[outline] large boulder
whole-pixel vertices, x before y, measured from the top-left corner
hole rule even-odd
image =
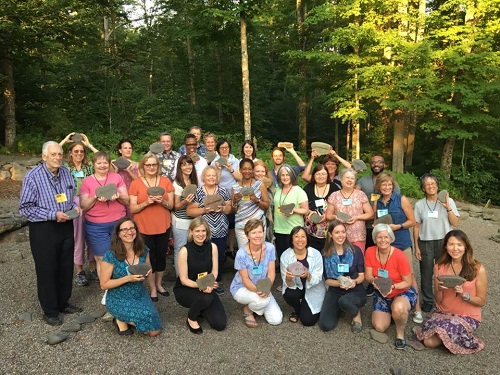
[[[10,171],[11,175],[11,179],[15,181],[23,181],[24,178],[28,170],[27,168],[15,162],[13,162]]]

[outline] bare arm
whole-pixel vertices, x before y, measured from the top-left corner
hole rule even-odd
[[[293,147],[289,148],[286,148],[286,149],[294,158],[299,166],[305,166],[305,164],[304,162],[294,149]]]
[[[316,150],[313,149],[311,152],[311,157],[309,160],[308,164],[307,164],[305,169],[302,174],[302,177],[305,181],[309,183],[311,181],[312,177],[312,166],[314,161],[317,157],[317,153]]]

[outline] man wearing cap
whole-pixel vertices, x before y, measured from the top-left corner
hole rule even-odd
[[[60,313],[75,313],[83,310],[68,303],[71,296],[72,290],[74,246],[73,225],[72,220],[67,212],[73,209],[80,215],[82,210],[73,202],[76,189],[74,181],[68,169],[62,165],[63,155],[62,147],[56,142],[50,141],[45,143],[42,148],[42,155],[43,163],[28,172],[25,177],[22,186],[19,211],[29,222],[29,234],[31,251],[33,256],[37,278],[38,298],[43,311],[45,321],[50,325],[60,325],[62,321]]]
[[[160,153],[156,154],[160,162],[161,168],[161,175],[169,178],[172,183],[175,175],[175,168],[176,162],[180,155],[176,151],[172,150],[172,137],[171,133],[167,132],[162,132],[159,137],[159,142],[164,146],[164,151]]]
[[[202,157],[204,157],[206,153],[207,152],[206,147],[204,144],[200,142],[202,129],[198,126],[192,126],[189,131],[189,133],[194,135],[195,137],[197,142],[196,153]],[[182,145],[179,149],[179,154],[182,155],[186,155],[187,151],[185,145]]]

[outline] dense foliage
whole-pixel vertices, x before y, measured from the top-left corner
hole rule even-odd
[[[395,170],[409,172],[406,176],[418,176],[432,169],[437,170],[456,196],[479,202],[493,201],[500,205],[500,192],[496,187],[500,179],[499,152],[500,36],[500,0],[479,0],[475,2],[452,0],[416,1],[339,0],[335,1],[185,0],[30,0],[22,1],[0,0],[0,77],[3,95],[0,138],[4,152],[34,152],[45,139],[60,139],[71,131],[84,131],[99,148],[112,150],[122,136],[135,140],[137,153],[145,150],[161,131],[170,130],[178,147],[189,126],[198,125],[219,135],[226,135],[236,146],[244,139],[241,72],[240,21],[245,18],[247,25],[252,133],[264,155],[280,140],[292,141],[300,147],[314,141],[325,141],[337,146],[339,152],[350,159],[360,149],[360,157],[366,160],[373,153],[382,153]]]

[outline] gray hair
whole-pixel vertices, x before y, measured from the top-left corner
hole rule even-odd
[[[48,141],[44,143],[42,147],[42,153],[43,155],[47,155],[48,153],[48,148],[51,146],[58,146],[60,147],[59,143],[58,143],[54,141]]]
[[[353,174],[356,179],[357,172],[352,168],[344,168],[339,174],[339,178],[342,179],[345,175],[345,174],[349,172]]]
[[[297,185],[297,177],[294,170],[293,169],[289,164],[283,164],[279,169],[277,173],[277,181],[280,188],[283,188],[283,185],[281,181],[281,176],[282,172],[286,170],[289,173],[291,185],[293,186]]]
[[[395,241],[395,237],[394,233],[391,228],[388,224],[378,224],[374,226],[372,234],[372,238],[375,243],[376,236],[381,232],[382,232],[386,231],[391,239],[391,243]]]

